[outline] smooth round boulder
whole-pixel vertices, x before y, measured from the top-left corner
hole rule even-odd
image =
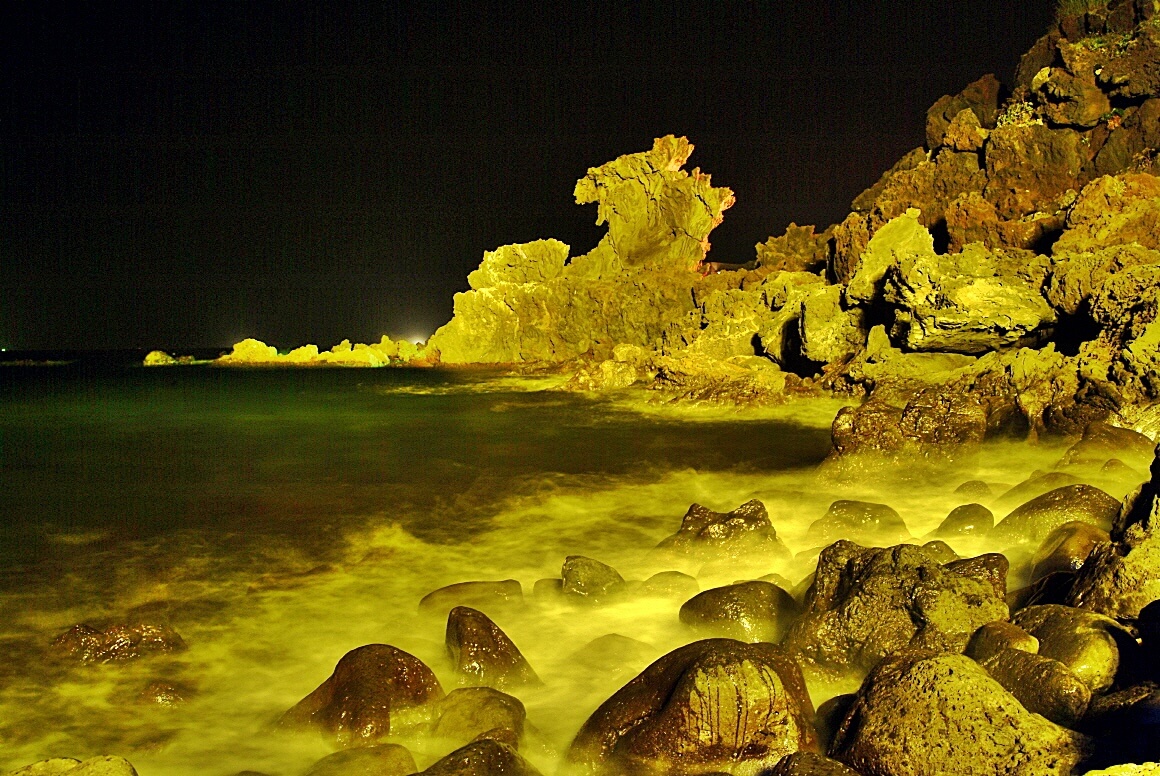
[[[440,699],[444,694],[436,676],[422,661],[407,652],[386,644],[371,644],[351,650],[337,664],[332,675],[301,701],[283,715],[278,724],[285,727],[315,727],[329,737],[340,747],[357,747],[376,743],[391,732],[391,713],[421,706]]]
[[[451,584],[437,589],[427,594],[420,600],[419,607],[420,613],[442,617],[453,608],[457,606],[467,606],[482,610],[494,607],[517,606],[523,603],[523,590],[519,581],[512,579],[493,581],[470,581]]]
[[[584,645],[569,656],[567,663],[585,672],[604,677],[610,676],[622,679],[635,675],[657,658],[660,650],[652,644],[615,633],[601,636]]]
[[[511,747],[499,741],[489,738],[482,738],[456,750],[438,761],[422,772],[426,776],[541,776],[540,772]]]
[[[972,536],[980,536],[990,531],[994,524],[994,516],[990,510],[978,503],[970,503],[955,507],[932,533],[934,537],[948,538]]]
[[[404,776],[415,773],[417,769],[413,756],[405,747],[395,744],[380,744],[338,751],[314,763],[303,776]]]
[[[539,678],[515,644],[487,615],[469,607],[457,606],[448,613],[445,642],[447,652],[461,683],[498,687],[514,687],[540,683]]]
[[[883,661],[867,676],[827,753],[865,776],[1005,776],[1012,774],[1033,774],[1045,776],[1070,776],[1089,751],[1089,739],[1031,712],[974,661],[963,655],[904,650]]]
[[[1062,726],[1074,729],[1086,713],[1091,697],[1091,689],[1065,665],[1050,658],[1018,649],[1003,649],[982,661],[981,665],[1029,711],[1037,713]]]
[[[437,738],[453,739],[462,744],[470,742],[483,734],[498,730],[511,731],[510,741],[517,745],[523,736],[526,711],[520,699],[494,689],[485,687],[458,688],[447,695],[435,705],[436,718],[430,729],[430,735]]]
[[[955,552],[953,548],[944,541],[936,539],[924,543],[920,546],[930,557],[934,558],[937,562],[945,564],[953,562],[960,559],[960,556]]]
[[[1080,479],[1073,474],[1065,472],[1055,471],[1048,472],[1036,471],[1027,479],[1004,491],[998,498],[992,506],[996,508],[1008,511],[1054,489],[1078,483]]]
[[[980,663],[1006,649],[1015,649],[1034,654],[1038,651],[1038,640],[1018,626],[1007,621],[997,620],[983,625],[973,634],[963,653]]]
[[[1109,532],[1087,522],[1070,521],[1051,531],[1044,539],[1032,557],[1031,582],[1037,581],[1050,574],[1058,572],[1074,572],[1078,571],[1096,546],[1110,541]]]
[[[1009,544],[1039,544],[1054,530],[1071,521],[1080,521],[1096,526],[1105,531],[1109,531],[1121,508],[1121,502],[1100,489],[1088,485],[1078,484],[1057,488],[1039,496],[1019,506],[998,523],[989,535],[992,540]]]
[[[831,504],[825,515],[812,523],[807,531],[806,540],[813,546],[827,545],[842,539],[872,546],[882,546],[908,540],[911,536],[900,515],[889,505],[853,500],[838,500]]]
[[[621,592],[625,585],[625,580],[614,568],[597,560],[583,556],[568,556],[563,565],[561,575],[562,582],[561,591],[565,596],[598,601]]]
[[[675,774],[710,772],[717,769],[751,772],[775,765],[784,755],[803,750],[816,752],[818,744],[813,722],[814,713],[799,666],[778,647],[768,643],[747,644],[729,639],[709,639],[688,644],[660,658],[606,701],[587,719],[568,751],[568,762],[598,774],[642,770]]]
[[[1131,650],[1135,643],[1130,634],[1115,620],[1089,611],[1056,604],[1030,606],[1013,615],[1012,621],[1039,640],[1038,654],[1057,660],[1067,666],[1095,692],[1103,692],[1113,684],[1121,661],[1120,644]]]
[[[989,484],[981,480],[970,480],[962,483],[954,490],[954,494],[962,497],[976,499],[989,499],[993,494],[993,490]]]
[[[679,611],[680,621],[703,636],[719,636],[750,642],[759,641],[778,642],[798,612],[800,607],[789,593],[772,583],[760,581],[749,581],[707,590],[686,601]]]

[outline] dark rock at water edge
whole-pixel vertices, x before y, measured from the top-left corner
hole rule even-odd
[[[447,651],[456,672],[464,683],[501,687],[517,686],[540,683],[539,678],[517,647],[505,633],[484,613],[466,606],[457,606],[448,613],[445,642]]]
[[[759,641],[778,642],[799,612],[799,606],[790,594],[776,585],[762,581],[749,581],[707,590],[686,601],[679,611],[680,621],[704,636],[719,636],[750,642]]]
[[[152,655],[182,651],[186,649],[185,641],[171,627],[149,624],[124,625],[120,624],[111,625],[102,630],[81,623],[60,635],[51,644],[49,654],[54,658],[72,660],[82,663],[108,663],[133,660]]]

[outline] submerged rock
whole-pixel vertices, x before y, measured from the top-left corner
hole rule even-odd
[[[332,675],[310,694],[283,715],[279,723],[282,727],[315,727],[343,747],[356,747],[376,743],[391,732],[392,715],[404,710],[423,706],[444,697],[443,690],[433,672],[416,657],[392,646],[381,644],[371,644],[351,650],[338,662]]]
[[[762,581],[749,581],[707,590],[686,601],[679,613],[680,621],[704,636],[720,636],[749,642],[762,641],[777,643],[799,611],[799,605],[790,594],[776,585]]]
[[[11,772],[8,776],[81,776],[138,776],[136,770],[128,760],[117,756],[99,756],[80,761],[70,758],[54,758],[37,762]]]
[[[406,776],[417,771],[415,760],[406,748],[397,744],[380,744],[339,751],[323,758],[312,765],[303,776]]]
[[[869,549],[841,540],[822,551],[813,583],[806,594],[803,614],[790,628],[782,645],[801,662],[828,672],[867,672],[886,655],[911,644],[959,652],[982,624],[1008,617],[1003,591],[1006,573],[1006,559],[993,555],[941,564],[920,546],[908,545]]]
[[[959,506],[952,510],[933,532],[934,536],[943,538],[961,536],[977,536],[985,534],[993,528],[994,520],[992,512],[982,505],[974,503]]]
[[[55,658],[73,660],[86,664],[119,662],[138,659],[152,655],[186,650],[185,641],[170,627],[150,624],[112,625],[102,630],[80,623],[53,640],[48,653]]]
[[[489,608],[493,606],[516,605],[523,603],[523,591],[519,580],[510,579],[497,581],[471,581],[451,584],[437,589],[427,594],[420,601],[418,610],[422,613],[443,615],[457,606],[469,606],[476,609]]]
[[[435,707],[436,720],[431,724],[430,735],[437,738],[454,739],[464,743],[470,742],[480,736],[490,733],[489,737],[500,740],[496,731],[507,731],[507,737],[514,748],[518,748],[518,743],[523,737],[526,712],[522,702],[515,697],[491,688],[483,687],[458,688],[439,701]]]
[[[727,639],[710,639],[686,645],[659,659],[600,706],[580,729],[568,752],[569,761],[594,773],[615,773],[640,769],[680,774],[739,769],[748,772],[776,764],[787,753],[818,748],[813,724],[813,711],[799,667],[776,646],[766,643],[747,644]]]
[[[864,681],[828,752],[865,776],[926,776],[931,773],[968,776],[1022,774],[1069,776],[1089,750],[1088,739],[1025,709],[1023,705],[975,662],[965,656],[918,651],[900,653],[880,663]]]
[[[461,682],[502,688],[541,683],[539,678],[512,640],[485,614],[469,607],[459,606],[451,610],[448,616],[446,631],[446,649]]]

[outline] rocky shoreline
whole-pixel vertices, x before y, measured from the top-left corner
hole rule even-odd
[[[828,393],[861,398],[835,416],[825,481],[924,477],[976,455],[989,440],[1065,437],[1076,441],[1053,471],[1036,473],[998,500],[1006,515],[996,523],[986,483],[963,482],[961,503],[933,535],[914,538],[890,505],[838,500],[811,527],[815,568],[799,585],[772,574],[705,591],[675,569],[635,584],[591,557],[568,557],[558,579],[537,582],[534,594],[594,607],[649,586],[681,599],[678,618],[703,638],[667,653],[608,699],[583,725],[566,755],[562,772],[592,774],[965,774],[1156,773],[1160,738],[1160,461],[1154,451],[1160,423],[1160,5],[1152,0],[1111,0],[1063,17],[1021,60],[1011,87],[987,75],[928,110],[926,145],[909,153],[853,202],[848,217],[823,231],[792,225],[742,265],[708,262],[709,236],[733,201],[733,192],[685,165],[694,148],[685,138],[659,137],[652,148],[593,168],[575,186],[578,204],[594,203],[609,232],[595,249],[578,257],[556,239],[489,250],[455,303],[454,318],[421,346],[342,344],[328,355],[311,346],[284,355],[253,339],[239,344],[219,365],[498,365],[519,373],[558,374],[567,391],[648,390],[661,400],[759,404]],[[321,731],[339,749],[308,774],[377,773],[401,776],[418,770],[410,752],[385,738],[404,728],[463,744],[423,774],[538,774],[520,752],[526,719],[518,688],[543,680],[486,612],[512,586],[481,581],[430,594],[448,613],[447,648],[468,686],[446,693],[429,667],[393,645],[367,644],[343,656],[333,675],[282,718],[281,726]],[[658,554],[745,566],[788,555],[760,501],[720,514],[695,504]],[[107,760],[33,765],[18,774],[133,773],[131,765]],[[860,688],[814,707],[807,690],[811,677],[855,677]],[[962,558],[950,544],[970,537],[1003,549]]]

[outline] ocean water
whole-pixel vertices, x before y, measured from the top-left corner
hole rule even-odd
[[[677,621],[680,600],[629,596],[602,607],[580,606],[532,595],[535,580],[558,576],[566,555],[583,554],[613,565],[630,581],[674,567],[649,550],[675,530],[693,501],[722,512],[759,497],[795,560],[753,568],[711,563],[685,568],[705,588],[776,571],[795,584],[809,574],[816,551],[804,541],[805,530],[838,497],[890,502],[919,538],[962,501],[952,490],[971,476],[1007,485],[1059,458],[1058,447],[1009,444],[990,448],[968,470],[909,486],[838,487],[815,476],[826,451],[836,400],[802,400],[763,410],[668,405],[647,390],[596,397],[547,389],[551,381],[513,378],[485,371],[315,369],[281,370],[135,366],[138,356],[74,355],[80,360],[53,366],[0,366],[0,771],[48,757],[117,754],[130,759],[141,774],[231,774],[244,769],[294,776],[332,750],[319,735],[272,730],[276,718],[322,682],[345,652],[368,643],[390,643],[427,661],[448,691],[458,686],[444,655],[444,621],[417,613],[419,598],[442,585],[476,579],[518,579],[526,602],[489,613],[524,653],[545,684],[516,693],[527,707],[530,730],[523,754],[549,775],[584,718],[614,691],[662,653],[697,638]],[[77,623],[101,625],[132,620],[170,624],[189,645],[185,652],[111,665],[67,666],[45,658],[51,640]],[[174,709],[140,702],[136,697],[151,680],[177,683],[188,701]],[[423,768],[456,746],[403,730],[399,737]],[[623,655],[584,651],[589,642],[615,632],[642,643]],[[816,702],[850,687],[810,686]]]

